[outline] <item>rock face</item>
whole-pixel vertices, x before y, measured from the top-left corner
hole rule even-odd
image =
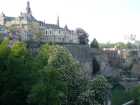
[[[138,63],[133,65],[132,70],[131,69],[132,74],[136,75],[136,76],[140,77],[140,62]]]
[[[92,49],[87,45],[64,45],[64,47],[68,49],[71,53],[76,60],[77,58],[77,61],[81,64],[82,68],[84,71],[85,76],[90,79],[93,77],[93,59],[95,59],[95,55],[94,57],[95,54],[93,53],[97,52]]]
[[[105,61],[101,62],[104,59],[100,58],[100,54],[101,54],[97,49],[91,48],[90,49],[89,45],[72,44],[62,44],[64,45],[60,44],[69,50],[73,56],[80,64],[81,65],[86,78],[91,79],[94,77],[95,73],[99,72],[100,68],[102,72],[103,67],[102,67]],[[35,53],[37,52],[39,48],[43,43],[34,42],[30,42],[26,45],[28,45],[28,47],[33,54],[37,54]],[[101,66],[101,68],[96,67],[98,66]],[[96,62],[98,63],[95,63]]]
[[[65,47],[72,53],[73,57],[77,59],[81,65],[84,71],[85,76],[89,78],[90,79],[94,78],[94,74],[95,76],[98,72],[99,73],[105,76],[110,77],[118,77],[119,75],[119,70],[113,69],[109,64],[107,56],[100,50],[99,49],[91,48],[87,45],[64,45],[64,47]]]

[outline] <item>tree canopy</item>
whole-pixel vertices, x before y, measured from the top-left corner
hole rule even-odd
[[[94,38],[90,45],[91,48],[97,48],[98,49],[99,48],[99,44],[98,41]]]
[[[106,100],[102,98],[105,94],[107,82],[104,77],[96,79],[92,82],[93,85],[89,85],[91,82],[86,78],[85,77],[80,65],[77,60],[73,58],[72,54],[65,48],[61,46],[53,44],[45,44],[41,46],[36,55],[32,54],[31,50],[27,48],[26,44],[23,42],[18,41],[7,38],[0,43],[0,104],[3,105],[61,105],[59,104],[68,105],[79,105],[79,101],[83,103],[81,105],[85,105],[84,103],[86,103],[86,99],[95,99],[91,102],[98,103],[102,103]],[[96,95],[98,98],[95,97],[95,92],[97,92]],[[86,98],[81,98],[81,97],[85,97]],[[100,95],[102,92],[102,96]],[[91,103],[88,105],[92,105]]]

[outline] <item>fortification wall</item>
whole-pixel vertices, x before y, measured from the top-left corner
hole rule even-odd
[[[95,59],[95,55],[97,51],[95,50],[97,49],[92,49],[87,45],[62,45],[69,50],[75,59],[77,59],[81,65],[84,71],[85,76],[90,79],[91,78],[93,77],[93,59]]]
[[[73,44],[62,44],[64,45],[60,44],[69,50],[75,59],[79,62],[82,67],[84,73],[87,78],[91,79],[93,76],[93,59],[97,59],[94,57],[98,55],[97,52],[99,52],[95,49],[90,48],[89,45],[85,45]],[[38,48],[43,44],[37,43],[33,43],[35,42],[28,44],[29,47],[31,51],[35,54],[38,50]],[[94,66],[96,66],[95,64]]]

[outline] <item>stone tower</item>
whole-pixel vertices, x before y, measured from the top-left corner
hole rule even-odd
[[[57,18],[57,24],[59,28],[59,15]]]
[[[0,16],[0,25],[4,25],[5,23],[5,14],[2,12]]]
[[[31,15],[32,14],[30,6],[30,2],[28,0],[27,4],[26,11],[28,15]]]

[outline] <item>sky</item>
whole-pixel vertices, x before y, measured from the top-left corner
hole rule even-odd
[[[135,35],[137,40],[140,40],[140,0],[29,0],[31,5],[32,13],[35,18],[39,20],[46,21],[44,22],[49,23],[56,24],[57,16],[59,16],[60,20],[60,26],[63,27],[67,24],[68,28],[74,30],[77,28],[82,28],[89,34],[89,38],[90,42],[94,38],[95,38],[100,42],[113,42],[126,41],[128,40],[128,36],[132,34]],[[20,12],[25,12],[27,0],[0,0],[0,12],[4,12],[6,16],[14,16],[16,17],[20,15]]]

